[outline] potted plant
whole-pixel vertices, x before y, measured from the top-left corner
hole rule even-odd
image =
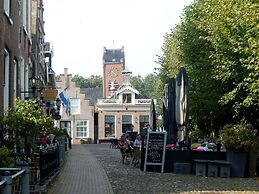
[[[227,159],[231,164],[231,170],[232,176],[240,177],[244,177],[245,175],[245,170],[247,163],[248,153],[257,149],[259,144],[257,133],[257,129],[256,131],[251,125],[242,123],[240,124],[230,124],[226,125],[223,129],[219,131],[219,143],[223,144],[227,151]]]
[[[250,125],[246,124],[238,124],[232,125],[234,124],[229,124],[222,128],[224,129],[219,131],[219,142],[224,145],[227,150],[234,150],[243,151],[247,152],[251,150],[255,150],[258,146],[258,143],[257,130],[253,129],[254,128]]]

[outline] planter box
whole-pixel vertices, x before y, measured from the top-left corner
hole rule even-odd
[[[247,160],[248,154],[249,153],[245,152],[234,150],[227,150],[227,161],[230,162],[231,176],[232,177],[245,177],[246,168],[247,164]]]

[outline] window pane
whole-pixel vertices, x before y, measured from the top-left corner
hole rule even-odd
[[[123,103],[131,103],[131,94],[123,94]]]
[[[105,115],[105,137],[115,137],[115,116],[113,115]]]
[[[71,137],[71,125],[70,121],[60,121],[60,125],[62,129],[66,129],[66,130],[70,137]]]
[[[113,123],[115,120],[115,116],[113,115],[105,115],[105,122]]]
[[[122,124],[132,124],[132,116],[130,115],[122,115]]]
[[[72,98],[70,99],[71,113],[72,114],[80,114],[80,99]]]
[[[3,104],[4,106],[4,110],[7,110],[9,106],[9,78],[8,80],[9,76],[9,67],[10,61],[9,54],[8,50],[4,49],[4,62],[3,83],[4,102]]]
[[[140,115],[140,119],[139,126],[140,129],[143,129],[146,124],[149,123],[149,115]]]
[[[147,115],[140,115],[140,122],[149,122],[149,116]]]
[[[26,19],[27,15],[27,1],[25,0],[23,2],[23,26],[26,27],[26,21],[27,17]]]
[[[76,126],[77,126],[76,130],[76,134],[78,138],[86,138],[87,136],[87,129],[88,131],[87,126],[87,121],[78,120],[77,122],[76,120]]]
[[[10,17],[10,0],[4,0],[4,9],[9,15]]]

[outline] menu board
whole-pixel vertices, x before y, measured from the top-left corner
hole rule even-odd
[[[166,147],[166,137],[167,133],[165,132],[149,132],[148,134],[146,148],[145,158],[144,171],[146,171],[146,165],[161,165],[161,172],[163,172],[164,164],[165,153]]]

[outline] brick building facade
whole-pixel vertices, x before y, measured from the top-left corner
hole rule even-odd
[[[80,140],[84,140],[85,141],[90,140],[92,143],[94,139],[94,105],[91,104],[89,99],[85,99],[85,93],[80,93],[80,88],[75,86],[77,85],[72,80],[72,75],[67,73],[69,72],[65,67],[64,74],[58,75],[59,79],[57,80],[56,85],[58,89],[59,95],[62,91],[65,96],[70,102],[69,106],[63,106],[61,113],[61,119],[59,122],[59,127],[66,129],[69,135],[72,139],[72,144],[77,144],[81,143]]]
[[[125,63],[124,48],[120,49],[106,49],[104,46],[103,61],[103,99],[98,99],[96,107],[98,114],[98,140],[107,140],[113,138],[119,138],[128,131],[135,131],[139,133],[146,123],[149,123],[151,99],[143,99],[142,95],[137,90],[133,88],[129,81],[129,77],[131,74],[131,72],[125,68]]]
[[[26,85],[25,80],[29,62],[29,54],[31,38],[28,32],[30,29],[30,25],[29,21],[30,15],[30,5],[29,0],[20,2],[7,0],[8,1],[1,1],[0,6],[1,13],[0,20],[0,70],[1,74],[0,85],[0,112],[1,114],[10,107],[13,107],[15,98],[20,95],[22,89],[25,89]]]
[[[0,19],[0,95],[0,114],[3,114],[7,109],[15,106],[15,100],[18,96],[22,99],[35,97],[39,98],[43,90],[48,83],[47,79],[48,73],[46,70],[46,66],[44,52],[44,44],[45,46],[44,38],[45,34],[44,29],[43,10],[43,0],[23,0],[19,1],[5,0],[1,0],[0,7],[1,12]],[[37,81],[37,85],[32,86],[31,80]],[[55,83],[52,79],[51,83]]]
[[[113,91],[114,91],[121,86],[124,81],[124,78],[121,72],[125,69],[125,63],[124,46],[120,49],[108,49],[104,46],[103,57],[103,98],[107,98],[111,96]]]

